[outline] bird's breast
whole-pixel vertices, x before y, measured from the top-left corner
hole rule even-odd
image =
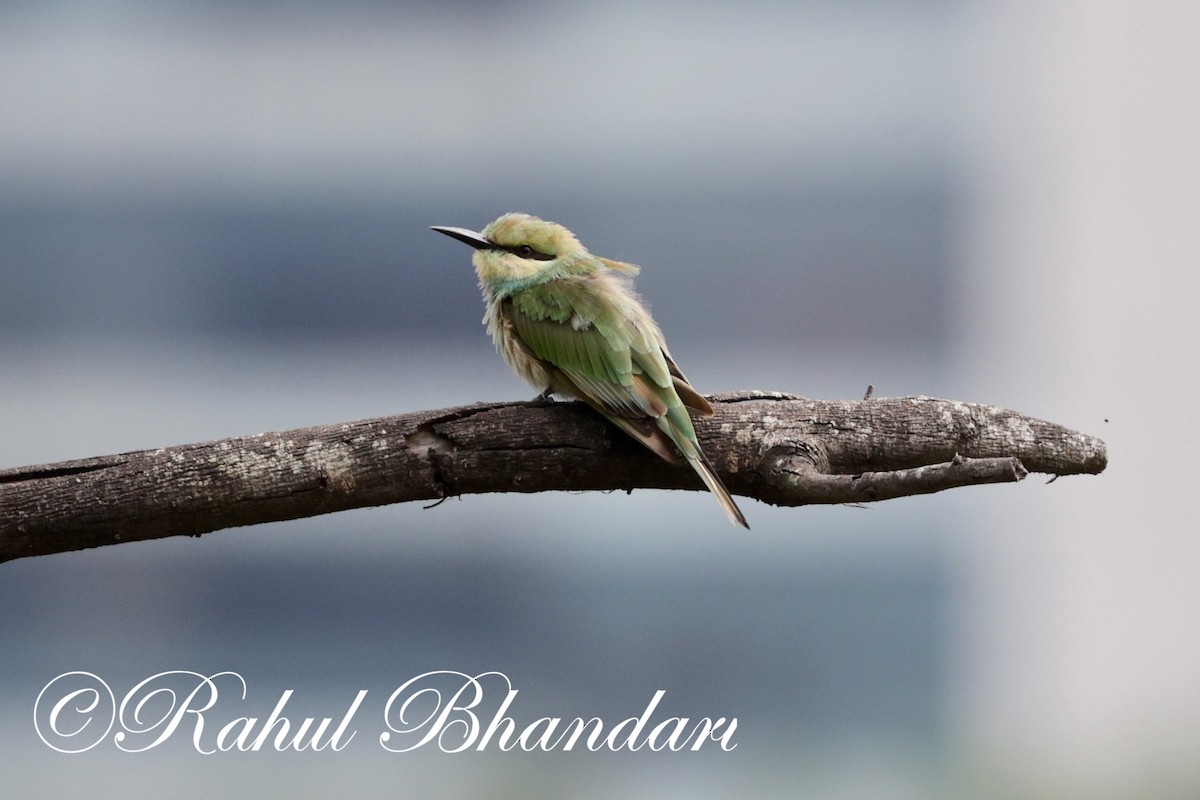
[[[540,392],[550,387],[551,379],[545,367],[540,360],[535,357],[521,341],[504,309],[505,300],[493,301],[488,302],[484,320],[498,352],[507,365],[524,380]]]

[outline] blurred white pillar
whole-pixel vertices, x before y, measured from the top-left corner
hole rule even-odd
[[[1016,788],[1076,797],[1181,796],[1200,787],[1200,450],[1197,379],[1200,351],[1200,3],[1196,2],[993,2],[974,7],[966,54],[971,123],[965,165],[972,180],[956,301],[961,370],[971,399],[1002,404],[1101,436],[1109,442],[1110,467],[1104,476],[1060,480],[1052,486],[1001,487],[966,502],[965,564],[953,732],[982,777]]]

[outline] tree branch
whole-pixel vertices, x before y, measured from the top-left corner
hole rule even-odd
[[[481,404],[0,471],[0,561],[181,534],[196,535],[222,528],[305,517],[354,508],[479,493],[563,490],[703,489],[692,470],[662,462],[580,403],[530,403]],[[1107,466],[1103,440],[996,407],[922,397],[821,401],[774,393],[751,391],[713,395],[715,415],[696,424],[702,446],[732,493],[783,506],[867,502],[975,484],[1017,481],[1030,471],[1054,475],[1097,474]]]

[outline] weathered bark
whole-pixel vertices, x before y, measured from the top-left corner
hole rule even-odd
[[[195,535],[223,528],[311,516],[347,509],[476,493],[563,490],[702,489],[692,470],[662,462],[579,403],[482,404],[0,471],[0,561],[181,534]],[[714,395],[715,416],[696,421],[701,444],[732,493],[780,506],[865,502],[977,484],[1020,480],[1029,471],[1060,475],[1102,472],[1107,462],[1102,440],[1000,408],[921,397],[826,401],[753,391]]]

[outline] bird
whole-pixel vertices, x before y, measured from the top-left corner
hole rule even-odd
[[[669,353],[662,333],[631,284],[640,267],[591,254],[567,227],[528,214],[508,212],[478,231],[446,225],[430,228],[475,248],[471,259],[486,306],[483,320],[500,355],[511,369],[548,399],[551,395],[582,401],[667,462],[690,466],[716,498],[731,522],[749,529],[747,521],[700,447],[691,416],[712,416],[712,405],[687,380]]]

